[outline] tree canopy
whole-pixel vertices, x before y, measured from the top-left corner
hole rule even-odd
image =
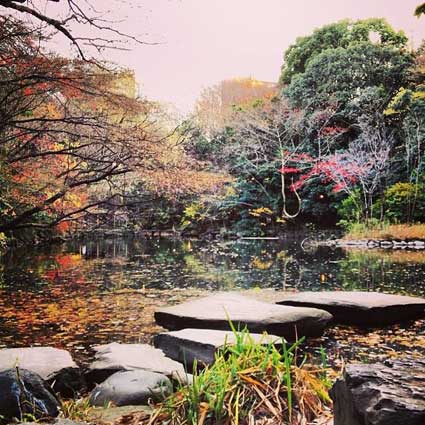
[[[390,46],[396,48],[406,48],[407,38],[403,32],[395,32],[389,24],[383,19],[373,18],[354,22],[346,20],[327,25],[315,30],[312,35],[301,37],[296,40],[296,42],[287,49],[284,55],[284,62],[282,67],[280,80],[282,84],[287,84],[291,82],[292,78],[305,72],[310,62],[317,56],[325,51],[340,48],[346,48],[367,42],[378,42],[383,46]]]
[[[383,44],[375,44],[368,42],[362,42],[343,47],[326,50],[313,57],[308,63],[305,71],[293,77],[290,84],[284,91],[294,106],[312,109],[324,108],[332,104],[336,105],[338,109],[345,110],[359,98],[365,90],[372,88],[380,89],[383,100],[382,110],[397,90],[407,82],[407,71],[412,63],[411,55],[399,48]]]

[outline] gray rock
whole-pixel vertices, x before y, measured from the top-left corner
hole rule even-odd
[[[17,366],[24,369],[29,370],[37,374],[51,385],[55,391],[65,397],[73,397],[76,391],[80,390],[83,386],[83,382],[81,372],[79,368],[67,351],[50,347],[29,347],[27,348],[14,348],[0,349],[0,370],[6,370]]]
[[[415,246],[423,248],[424,246],[425,248],[425,241],[419,240],[414,241],[412,242],[416,245]]]
[[[214,361],[214,357],[217,350],[226,344],[233,345],[237,339],[233,332],[215,330],[199,329],[185,329],[183,330],[157,334],[154,338],[154,343],[155,347],[159,348],[169,357],[177,361],[186,365],[186,370],[193,370],[195,358],[199,364],[212,364]],[[272,335],[250,334],[255,342],[267,344],[271,343],[282,344],[281,338]]]
[[[17,419],[22,420],[25,414],[30,415],[37,419],[55,417],[59,414],[59,402],[45,381],[38,375],[30,371],[23,369],[19,369],[19,374],[16,368],[12,369],[6,370],[0,372],[0,418],[7,420]]]
[[[173,387],[170,380],[164,375],[143,370],[134,370],[128,371],[118,372],[112,375],[102,383],[94,388],[90,395],[89,401],[92,406],[104,406],[111,402],[115,406],[138,405],[147,404],[149,399],[157,402],[163,399],[173,391]]]
[[[283,306],[263,302],[234,293],[222,293],[216,295],[189,301],[179,305],[160,309],[155,312],[155,319],[158,324],[170,330],[178,330],[188,328],[194,328],[224,330],[231,330],[229,321],[233,322],[234,326],[241,329],[246,326],[251,333],[267,333],[284,337],[289,340],[293,340],[298,336],[320,336],[332,318],[330,314],[322,310],[307,308],[299,308]]]
[[[401,241],[393,241],[393,245],[399,247],[407,247],[408,243],[408,242],[403,240]]]
[[[348,365],[342,379],[337,380],[330,393],[334,403],[334,425],[425,425],[425,360],[415,361],[404,360],[391,362],[386,365],[382,364],[364,364]]]
[[[380,246],[380,245],[379,241],[373,240],[369,240],[367,243],[367,247],[370,248],[376,248]]]
[[[160,373],[169,377],[178,375],[183,377],[185,373],[183,366],[179,363],[166,357],[163,351],[146,344],[128,344],[110,343],[110,344],[94,347],[95,353],[95,360],[90,364],[86,373],[87,382],[90,384],[100,383],[104,381],[110,376],[118,371],[143,370]]]
[[[331,291],[327,292],[303,292],[287,296],[276,303],[281,305],[319,308],[327,311],[333,315],[334,321],[338,323],[362,326],[380,326],[389,324],[398,323],[408,320],[421,318],[425,317],[425,299],[405,296],[386,294],[374,292],[350,291]]]

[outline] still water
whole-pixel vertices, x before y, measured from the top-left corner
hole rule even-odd
[[[270,240],[246,240],[230,241],[105,239],[93,241],[79,241],[43,249],[38,247],[11,251],[0,260],[0,346],[53,345],[83,352],[94,343],[114,341],[133,342],[145,341],[158,330],[152,320],[154,308],[160,305],[179,302],[191,296],[219,290],[269,289],[274,290],[301,291],[350,290],[354,289],[421,296],[425,296],[425,252],[418,251],[347,250],[322,246],[316,247],[302,247],[299,240],[284,241]]]

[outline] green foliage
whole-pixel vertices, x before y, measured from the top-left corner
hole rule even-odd
[[[355,101],[361,94],[363,90],[373,87],[383,90],[384,97],[390,98],[406,81],[407,70],[411,64],[411,57],[399,49],[391,46],[373,44],[369,42],[365,42],[351,45],[346,48],[341,47],[320,53],[309,62],[305,72],[294,77],[285,92],[293,105],[313,110],[323,108],[333,104],[346,115],[350,103]]]
[[[181,223],[184,228],[192,224],[201,224],[207,217],[204,203],[200,201],[195,201],[186,206],[183,213],[183,217]]]
[[[229,152],[228,145],[232,143],[233,131],[232,127],[226,126],[222,130],[210,135],[211,134],[206,135],[201,128],[197,127],[192,130],[186,142],[185,147],[186,151],[195,158],[202,161],[209,161],[214,165],[227,168],[232,162],[232,157],[229,157]]]
[[[376,33],[379,37],[382,45],[400,48],[405,47],[407,42],[407,38],[403,32],[395,32],[387,22],[383,19],[372,18],[355,22],[345,20],[325,26],[315,30],[312,35],[298,38],[295,44],[289,47],[284,56],[284,64],[282,68],[281,82],[285,84],[290,84],[294,76],[304,73],[313,59],[323,52],[339,48],[347,48],[356,44],[361,43],[369,42],[372,34]]]
[[[408,183],[398,182],[388,188],[385,193],[386,207],[386,211],[385,215],[389,221],[393,222],[412,221],[425,221],[425,185],[421,184],[417,186],[412,183]]]
[[[351,181],[351,195],[347,197],[343,191],[335,192],[336,184],[329,175],[310,176],[298,191],[302,200],[302,211],[298,219],[332,225],[341,217],[340,224],[348,228],[355,227],[362,217],[381,219],[381,198],[387,187],[398,182],[416,182],[419,174],[425,171],[421,153],[425,139],[425,79],[423,73],[424,56],[421,49],[412,56],[406,49],[407,39],[403,32],[394,31],[386,21],[381,19],[369,19],[355,22],[347,20],[324,26],[309,36],[300,38],[286,52],[281,81],[288,85],[283,91],[283,99],[273,101],[290,106],[276,118],[273,113],[276,104],[260,102],[256,108],[240,106],[232,128],[228,127],[220,133],[203,139],[199,133],[193,146],[200,157],[228,170],[237,180],[231,185],[235,193],[210,206],[208,213],[214,215],[215,222],[225,222],[239,235],[262,235],[282,230],[282,199],[280,175],[280,152],[273,140],[275,128],[285,140],[285,148],[311,158],[311,164],[301,165],[302,170],[286,177],[287,212],[297,211],[297,200],[290,188],[292,177],[295,181],[323,156],[342,155],[356,140],[364,140],[366,146],[370,138],[391,135],[393,149],[387,164],[389,172],[378,179],[376,185],[364,180],[362,184],[369,185],[372,189],[366,192],[359,182]],[[411,213],[401,206],[403,202],[390,191],[389,205],[384,205],[382,211],[387,210],[386,220],[410,220]],[[372,129],[382,125],[382,133],[366,132],[364,121]],[[344,174],[344,160],[337,165]],[[373,175],[365,174],[364,179],[372,179]],[[296,161],[288,167],[299,167]]]
[[[153,413],[150,424],[159,424],[166,420],[171,424],[181,424],[196,425],[210,423],[244,423],[251,417],[254,421],[260,417],[281,422],[283,420],[295,424],[307,423],[315,419],[330,402],[325,370],[320,367],[311,367],[305,361],[297,362],[297,350],[301,342],[299,341],[290,346],[283,340],[283,350],[279,350],[273,343],[263,344],[254,341],[246,330],[239,332],[233,328],[235,343],[226,346],[216,354],[214,364],[199,372],[195,369],[192,385],[183,386]],[[309,402],[304,404],[303,399],[308,395]]]
[[[359,190],[355,190],[353,193],[341,201],[337,208],[338,214],[341,219],[339,223],[342,226],[346,228],[350,226],[353,223],[358,223],[360,220],[363,214],[361,205],[360,192]]]
[[[339,224],[344,227],[347,232],[350,236],[352,238],[356,239],[360,239],[369,238],[370,232],[375,230],[384,231],[388,227],[388,223],[384,222],[380,222],[378,219],[372,218],[365,221],[351,221],[341,220]]]

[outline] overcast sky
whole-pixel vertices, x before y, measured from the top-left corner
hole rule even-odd
[[[131,52],[110,52],[107,58],[124,66],[134,69],[143,95],[159,101],[173,103],[182,111],[189,111],[202,88],[231,77],[243,76],[277,82],[284,50],[299,36],[310,34],[314,28],[345,18],[358,19],[373,17],[384,17],[398,30],[402,28],[416,46],[425,36],[425,17],[418,19],[412,14],[420,0],[210,0],[118,0],[118,6],[108,16],[118,20],[125,19],[125,24],[118,24],[128,33],[140,35],[146,40],[161,43],[153,46],[135,46]],[[100,9],[111,2],[94,0]]]

